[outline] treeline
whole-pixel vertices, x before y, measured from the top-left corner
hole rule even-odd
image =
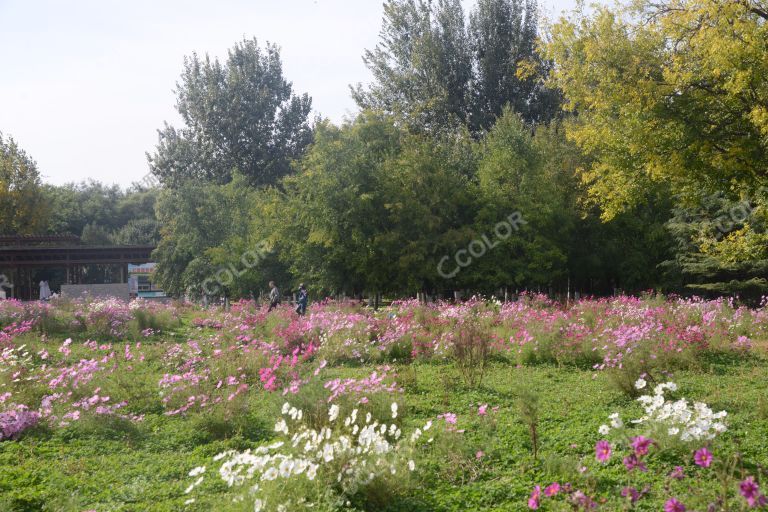
[[[537,50],[539,35],[535,1],[480,0],[467,18],[459,1],[387,1],[380,45],[363,55],[376,80],[351,90],[362,112],[339,127],[321,119],[314,123],[311,142],[307,137],[308,100],[293,93],[275,62],[276,49],[261,50],[254,40],[237,44],[223,64],[194,56],[187,60],[178,93],[184,129],[165,128],[150,164],[165,186],[157,208],[164,235],[157,251],[160,279],[172,293],[247,295],[273,280],[291,288],[302,281],[325,293],[406,295],[421,292],[438,294],[460,289],[497,293],[501,289],[577,290],[597,294],[664,286],[676,280],[657,265],[672,257],[673,239],[665,227],[671,202],[663,195],[603,223],[598,206],[588,205],[579,172],[592,162],[566,135],[560,88],[548,81],[553,62]],[[503,222],[515,213],[521,220],[510,232]],[[272,104],[247,93],[268,90]],[[253,161],[271,153],[273,165]],[[210,160],[221,164],[197,165]]]
[[[673,0],[632,2],[627,8],[598,8],[542,28],[534,0],[479,0],[467,14],[458,0],[388,0],[378,45],[362,55],[375,80],[350,88],[361,112],[339,126],[322,119],[310,119],[311,98],[295,92],[283,73],[278,48],[247,39],[233,46],[224,62],[194,55],[186,59],[176,94],[183,127],[164,126],[148,163],[160,185],[156,208],[161,237],[156,254],[159,277],[166,290],[176,294],[246,296],[273,280],[290,289],[301,281],[322,293],[412,295],[419,292],[438,294],[460,289],[490,293],[517,289],[598,294],[649,289],[683,293],[739,294],[758,297],[767,291],[768,255],[766,173],[768,166],[768,11],[762,1]]]
[[[115,185],[110,186],[94,181],[67,184],[59,186],[42,183],[39,171],[35,162],[13,139],[0,133],[0,235],[74,235],[79,237],[84,245],[155,245],[159,240],[159,225],[155,213],[155,204],[159,191],[155,188],[137,184],[125,189]]]

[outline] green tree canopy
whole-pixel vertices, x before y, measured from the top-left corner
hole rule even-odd
[[[491,128],[505,105],[510,105],[528,122],[547,121],[558,112],[557,95],[543,86],[543,78],[547,75],[549,66],[536,53],[537,25],[536,0],[480,0],[472,11],[468,27],[460,0],[388,0],[384,6],[384,17],[378,46],[364,53],[364,61],[373,74],[374,82],[367,87],[360,85],[353,89],[353,96],[361,107],[391,113],[413,130],[437,133],[466,125],[475,135]]]
[[[194,54],[184,60],[184,70],[177,86],[177,107],[185,126],[178,129],[168,125],[159,131],[159,141],[154,153],[148,156],[151,171],[164,185],[176,187],[188,179],[221,184],[229,182],[235,169],[252,185],[274,184],[291,171],[290,161],[300,156],[311,139],[312,131],[307,119],[311,110],[311,100],[307,94],[299,96],[293,93],[292,84],[284,78],[278,47],[270,44],[261,49],[255,39],[245,39],[231,48],[224,63]]]

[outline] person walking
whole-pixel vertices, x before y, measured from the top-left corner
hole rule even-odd
[[[298,290],[297,299],[296,313],[300,316],[305,316],[308,300],[308,293],[303,283],[301,283]]]
[[[39,284],[39,299],[42,301],[46,301],[50,298],[51,294],[49,285],[47,280],[41,280]]]
[[[279,290],[275,284],[274,281],[270,281],[269,284],[270,290],[269,297],[270,303],[269,307],[268,312],[270,312],[279,305],[280,301],[280,294]]]

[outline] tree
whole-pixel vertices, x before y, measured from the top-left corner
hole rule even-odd
[[[158,189],[142,189],[133,187],[125,191],[116,185],[106,185],[92,180],[87,182],[71,183],[59,186],[47,184],[43,186],[43,194],[50,209],[47,231],[52,234],[73,234],[97,244],[126,243],[132,239],[139,243],[143,240],[152,245],[151,240],[156,240],[158,234],[150,232],[156,229],[156,221],[154,208],[158,193]],[[135,231],[138,226],[146,231],[141,236]],[[132,227],[126,227],[130,224],[136,224]]]
[[[507,108],[484,142],[478,170],[480,209],[475,223],[478,236],[483,234],[490,240],[489,251],[471,267],[471,280],[491,290],[506,286],[523,288],[549,286],[563,280],[567,273],[567,229],[567,225],[559,221],[560,214],[576,213],[566,201],[567,190],[558,186],[562,176],[549,172],[555,170],[545,165],[546,153],[551,147],[540,146],[519,115]],[[498,224],[507,220],[511,214],[522,220],[512,226],[513,230],[506,237],[508,229],[499,231],[506,236],[500,239],[496,233]]]
[[[360,84],[351,92],[361,108],[392,113],[412,128],[436,132],[455,127],[468,120],[469,87],[472,76],[472,64],[469,45],[464,22],[464,15],[460,0],[439,0],[435,3],[424,0],[388,0],[384,5],[384,16],[379,43],[374,50],[365,50],[363,60],[374,75],[374,82],[366,90]]]
[[[318,125],[315,142],[299,165],[299,173],[284,180],[285,192],[272,191],[253,216],[255,225],[252,231],[263,233],[296,279],[311,283],[315,289],[350,294],[389,292],[394,294],[444,289],[446,284],[437,271],[442,256],[470,240],[466,228],[471,223],[475,209],[467,176],[473,174],[472,142],[467,135],[442,141],[416,134],[410,134],[396,126],[391,117],[364,110],[354,121],[338,127],[325,123]]]
[[[85,225],[81,235],[81,242],[86,245],[101,246],[109,246],[114,244],[112,237],[109,232],[103,226],[93,223]]]
[[[376,236],[387,228],[387,219],[383,216],[385,200],[381,192],[382,168],[383,162],[400,149],[400,134],[390,121],[380,115],[364,112],[353,122],[339,128],[327,123],[318,124],[315,142],[299,164],[299,173],[284,180],[285,194],[273,195],[258,215],[254,215],[257,223],[256,231],[263,232],[294,276],[300,276],[317,288],[330,292],[359,293],[383,288],[393,276],[393,269],[381,260],[387,256],[376,244]]]
[[[698,293],[739,295],[757,301],[768,292],[768,282],[765,278],[768,271],[768,197],[762,188],[755,196],[732,200],[724,194],[702,194],[696,206],[677,205],[667,226],[677,245],[674,257],[663,263],[669,271],[680,276],[680,285]]]
[[[569,136],[594,159],[584,175],[593,200],[602,207],[606,219],[647,200],[646,192],[661,184],[685,201],[696,197],[701,189],[709,193],[722,191],[734,199],[766,183],[768,164],[768,74],[768,21],[764,2],[749,0],[725,2],[717,0],[668,0],[661,2],[646,0],[634,2],[630,11],[618,12],[599,7],[592,16],[558,23],[554,28],[547,54],[556,62],[554,81],[563,91],[568,109],[579,114],[569,128]]]
[[[291,83],[284,78],[278,47],[268,44],[262,50],[255,39],[246,39],[236,44],[230,51],[224,64],[207,56],[203,60],[195,54],[185,60],[183,73],[177,87],[177,108],[186,126],[179,129],[166,125],[159,133],[159,141],[154,154],[148,157],[151,172],[166,186],[177,187],[187,180],[197,180],[209,183],[224,184],[231,181],[235,170],[245,176],[248,184],[256,186],[275,184],[291,170],[290,161],[300,156],[311,139],[312,131],[308,123],[311,101],[308,95],[295,96]]]
[[[528,123],[547,122],[557,115],[559,108],[559,97],[557,91],[544,87],[544,79],[548,75],[550,65],[537,54],[537,6],[535,0],[478,0],[470,15],[469,35],[471,43],[475,73],[472,89],[472,119],[471,126],[475,129],[489,130],[502,113],[504,107],[508,105]]]
[[[216,250],[229,240],[247,240],[253,190],[246,185],[246,177],[235,175],[233,181],[225,185],[191,182],[185,182],[177,188],[162,189],[156,208],[158,220],[161,224],[162,237],[153,255],[158,264],[156,277],[158,282],[166,292],[174,295],[191,294],[198,297],[207,291],[203,289],[207,279],[211,279],[207,295],[223,294],[232,283],[227,277],[226,283],[218,284],[216,274],[221,268],[221,264],[215,260]]]
[[[129,221],[113,235],[114,242],[118,245],[143,245],[152,246],[157,245],[160,239],[159,222],[151,218],[137,218]]]
[[[505,105],[509,104],[529,123],[549,121],[559,109],[557,93],[544,87],[543,78],[549,73],[549,63],[540,58],[536,52],[537,18],[535,0],[480,0],[471,13],[469,28],[465,23],[465,17],[460,0],[388,0],[384,6],[384,18],[378,46],[364,53],[364,60],[375,80],[366,88],[360,85],[353,89],[353,96],[361,107],[391,113],[413,130],[434,133],[452,131],[461,126],[467,127],[476,136],[491,128]]]
[[[12,235],[34,234],[43,230],[47,219],[48,209],[41,191],[41,184],[40,175],[35,162],[17,144],[11,137],[5,138],[0,132],[0,233]]]

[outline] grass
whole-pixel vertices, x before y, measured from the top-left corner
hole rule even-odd
[[[592,461],[598,428],[612,411],[637,412],[638,406],[610,383],[607,375],[579,369],[548,366],[517,367],[499,360],[491,362],[479,387],[467,387],[453,364],[417,363],[396,367],[405,396],[397,400],[405,406],[406,425],[414,428],[448,410],[459,415],[459,426],[468,429],[457,447],[437,448],[421,463],[419,490],[391,499],[386,510],[489,511],[527,510],[526,500],[534,485],[594,478],[597,488],[622,488],[628,477],[618,460],[592,478],[578,474],[579,460]],[[38,428],[28,432],[18,441],[0,442],[0,510],[9,512],[90,510],[130,511],[227,510],[227,486],[210,477],[196,492],[197,502],[185,507],[189,469],[203,464],[213,469],[212,456],[226,449],[253,448],[269,438],[283,397],[255,390],[235,417],[201,413],[167,417],[144,396],[145,419],[137,424],[117,419],[84,420],[63,428]],[[699,368],[675,373],[674,378],[686,396],[705,401],[715,410],[728,410],[730,428],[721,444],[726,452],[740,452],[751,465],[768,465],[768,446],[763,439],[768,427],[768,361],[757,355],[750,360],[710,357]],[[533,458],[529,425],[520,418],[519,400],[534,393],[538,400],[538,458]],[[149,365],[130,393],[139,396],[162,376],[162,367]],[[499,407],[492,433],[479,427],[477,407],[483,403]],[[371,373],[372,366],[331,367],[324,377],[362,377]],[[638,510],[660,510],[665,496],[652,494],[639,504]],[[650,481],[664,479],[652,467],[665,461],[650,460],[651,470],[638,478]],[[153,341],[159,351],[165,344],[177,342],[179,335]],[[49,339],[46,344],[53,353],[62,339]],[[485,455],[478,460],[473,454],[482,450]],[[662,489],[663,482],[657,481],[654,489]],[[130,390],[131,382],[121,384]]]

